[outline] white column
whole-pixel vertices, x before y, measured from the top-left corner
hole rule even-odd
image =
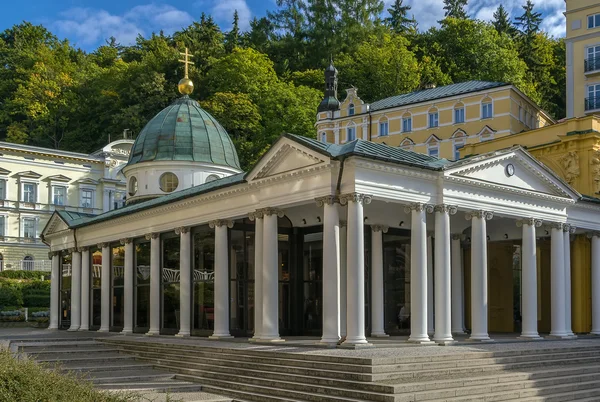
[[[363,203],[368,204],[371,200],[371,196],[357,193],[342,195],[339,200],[343,204],[347,204],[347,213],[348,217],[347,228],[347,333],[345,341],[343,342],[343,346],[368,345],[365,335],[365,329],[364,266],[364,234]]]
[[[452,333],[457,334],[464,334],[464,329],[463,325],[464,321],[463,316],[464,309],[463,298],[463,280],[464,282],[462,264],[461,234],[452,234],[451,251],[451,291],[452,295],[451,316],[451,321]]]
[[[110,200],[110,194],[109,196],[110,190],[104,189],[103,194],[103,212],[106,212],[110,210],[109,203],[110,203],[109,198]]]
[[[538,321],[537,292],[537,253],[535,228],[541,226],[541,221],[529,218],[518,221],[517,224],[522,226],[522,248],[521,252],[522,256],[522,329],[521,338],[534,339],[541,339],[538,333],[537,325]]]
[[[210,338],[215,339],[231,338],[229,330],[229,257],[228,233],[227,229],[233,227],[233,222],[228,220],[216,220],[209,223],[210,227],[215,229],[215,262],[214,285],[214,331]]]
[[[60,278],[61,274],[60,269],[60,252],[51,252],[51,283],[50,312],[49,329],[53,330],[58,329],[59,323],[59,316],[60,312],[59,305],[60,300],[59,293]]]
[[[71,288],[71,323],[69,331],[76,331],[79,329],[81,321],[81,254],[75,247],[72,251],[72,265]]]
[[[81,247],[81,258],[82,262],[81,267],[81,324],[79,328],[80,331],[89,331],[90,306],[90,292],[91,286],[90,279],[91,273],[89,247]]]
[[[433,334],[435,330],[434,313],[434,278],[433,255],[433,232],[427,232],[427,320],[428,334]]]
[[[591,334],[596,335],[600,335],[600,232],[594,232],[589,235],[591,238],[591,280],[592,292],[591,290],[592,298],[592,329]]]
[[[263,230],[264,224],[264,216],[263,211],[259,210],[250,214],[250,219],[255,220],[254,249],[255,262],[254,265],[254,284],[255,288],[254,295],[254,336],[250,339],[254,341],[260,339],[263,326],[262,313],[263,315],[263,240],[264,234]]]
[[[133,310],[134,302],[133,304],[134,286],[134,245],[131,238],[125,238],[120,240],[121,244],[124,245],[124,324],[123,329],[121,333],[125,335],[133,333]]]
[[[160,233],[150,233],[145,236],[147,240],[150,240],[150,323],[148,332],[145,335],[149,336],[160,335],[160,310],[161,304],[160,300],[161,288],[161,263],[160,258],[161,254]]]
[[[565,278],[564,269],[564,248],[563,223],[556,223],[552,225],[551,234],[551,331],[550,336],[554,337],[563,338],[568,337],[565,327],[565,286],[564,282]]]
[[[340,223],[340,293],[339,297],[340,303],[340,335],[343,340],[346,337],[347,331],[347,263],[346,265],[347,257],[347,222],[343,219]]]
[[[389,226],[381,225],[371,225],[372,254],[371,269],[371,337],[387,337],[384,327],[384,281],[383,258],[383,233],[387,232]]]
[[[466,215],[466,218],[472,220],[471,235],[471,313],[471,323],[472,331],[469,340],[480,341],[491,341],[488,332],[488,288],[487,255],[487,234],[486,221],[493,217],[492,212],[484,211],[474,211]]]
[[[454,206],[442,204],[435,206],[435,289],[435,332],[433,340],[438,343],[443,344],[453,342],[451,327],[451,268],[450,227],[450,214],[455,214],[458,209]]]
[[[323,328],[322,337],[320,343],[328,345],[334,345],[338,343],[340,339],[340,236],[339,218],[337,206],[338,201],[337,197],[331,196],[317,198],[317,205],[323,208],[323,265],[322,269],[323,281]]]
[[[262,317],[263,325],[263,329],[261,333],[261,342],[275,342],[282,341],[279,335],[279,283],[278,238],[278,225],[277,220],[279,215],[283,216],[282,212],[272,208],[264,208],[263,229],[263,274],[262,278],[263,294],[263,312]]]
[[[180,227],[175,229],[175,233],[180,236],[180,328],[177,337],[187,337],[191,335],[192,294],[192,288],[193,284],[192,279],[191,252],[191,235],[189,227]]]
[[[416,343],[430,343],[427,324],[427,246],[426,213],[427,205],[418,203],[405,208],[406,213],[411,212],[411,278],[410,288],[411,296],[411,333],[408,341]]]
[[[97,246],[101,249],[102,255],[101,278],[101,326],[98,332],[109,332],[110,326],[110,316],[111,302],[110,298],[111,282],[110,268],[111,264],[110,257],[110,250],[109,243],[102,243]]]
[[[575,232],[576,228],[568,224],[563,225],[564,247],[564,264],[565,286],[565,329],[568,335],[576,339],[576,336],[572,330],[572,309],[571,286],[571,255],[570,234]]]

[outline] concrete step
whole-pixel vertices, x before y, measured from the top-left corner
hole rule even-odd
[[[67,355],[78,355],[83,353],[88,354],[98,354],[109,353],[118,354],[119,352],[118,348],[98,347],[89,347],[85,348],[71,348],[49,349],[32,351],[26,350],[20,352],[37,359],[51,358],[60,355],[62,356]]]
[[[76,362],[59,364],[60,370],[65,372],[69,371],[77,373],[82,372],[91,372],[95,373],[108,371],[110,372],[137,369],[138,370],[152,369],[153,364],[138,362],[134,360],[120,360],[116,362],[104,362],[100,365],[95,362]]]
[[[233,398],[200,391],[178,392],[154,391],[138,391],[141,396],[140,401],[157,402],[228,402],[232,402]]]
[[[129,382],[109,382],[96,385],[96,388],[106,390],[119,390],[138,391],[142,390],[153,391],[159,391],[180,392],[201,391],[202,387],[201,385],[179,380],[168,379],[166,380],[154,380],[142,382],[137,381]]]
[[[113,383],[120,382],[133,382],[137,381],[142,382],[152,380],[166,380],[175,378],[175,374],[165,371],[150,369],[143,370],[128,370],[114,371],[92,372],[87,372],[81,377],[95,384]]]
[[[89,353],[73,354],[69,353],[65,354],[56,354],[47,357],[43,356],[39,358],[35,358],[35,360],[40,362],[55,363],[60,362],[64,363],[73,362],[104,362],[120,360],[134,360],[134,356],[112,352],[108,353]]]
[[[234,390],[227,388],[218,387],[210,385],[203,385],[203,390],[206,392],[218,394],[232,397],[233,401],[240,402],[252,401],[261,402],[307,402],[303,399],[293,399],[290,397],[284,398],[280,397],[276,397],[269,394],[263,394],[252,392],[247,392]]]

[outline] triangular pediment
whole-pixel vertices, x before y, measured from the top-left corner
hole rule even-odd
[[[98,183],[98,181],[92,179],[86,178],[78,180],[77,179],[77,183],[82,184],[88,184],[97,185]]]
[[[8,170],[0,167],[0,175],[8,175],[12,172]]]
[[[42,232],[42,236],[46,237],[47,236],[69,229],[68,224],[62,219],[58,213],[54,213],[49,220]]]
[[[71,179],[68,177],[61,174],[57,175],[55,175],[47,177],[47,180],[65,182],[69,182]]]
[[[262,179],[267,177],[278,176],[301,171],[329,163],[330,158],[288,138],[281,138],[263,157],[255,167],[250,172],[247,178],[249,182],[253,180]]]
[[[473,185],[504,190],[511,192],[517,192],[577,200],[580,196],[578,193],[552,171],[521,148],[519,147],[508,150],[500,151],[471,158],[453,164],[446,168],[445,175],[447,179]]]
[[[16,174],[16,176],[29,178],[33,178],[37,179],[41,177],[42,175],[38,173],[31,171],[24,171]]]

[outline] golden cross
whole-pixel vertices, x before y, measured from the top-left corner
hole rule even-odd
[[[194,65],[194,62],[189,61],[189,57],[194,55],[188,52],[188,48],[186,46],[185,50],[185,53],[181,52],[180,53],[181,56],[184,56],[184,60],[177,60],[180,62],[184,63],[185,69],[185,78],[188,78],[188,65]]]

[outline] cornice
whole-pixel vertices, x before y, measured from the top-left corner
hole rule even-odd
[[[401,166],[390,163],[380,162],[379,163],[359,157],[355,157],[346,163],[356,167],[360,167],[390,173],[399,174],[404,176],[413,177],[429,180],[435,180],[439,177],[439,173],[433,173],[429,172],[423,168],[413,167],[415,168],[409,168],[405,166]]]

